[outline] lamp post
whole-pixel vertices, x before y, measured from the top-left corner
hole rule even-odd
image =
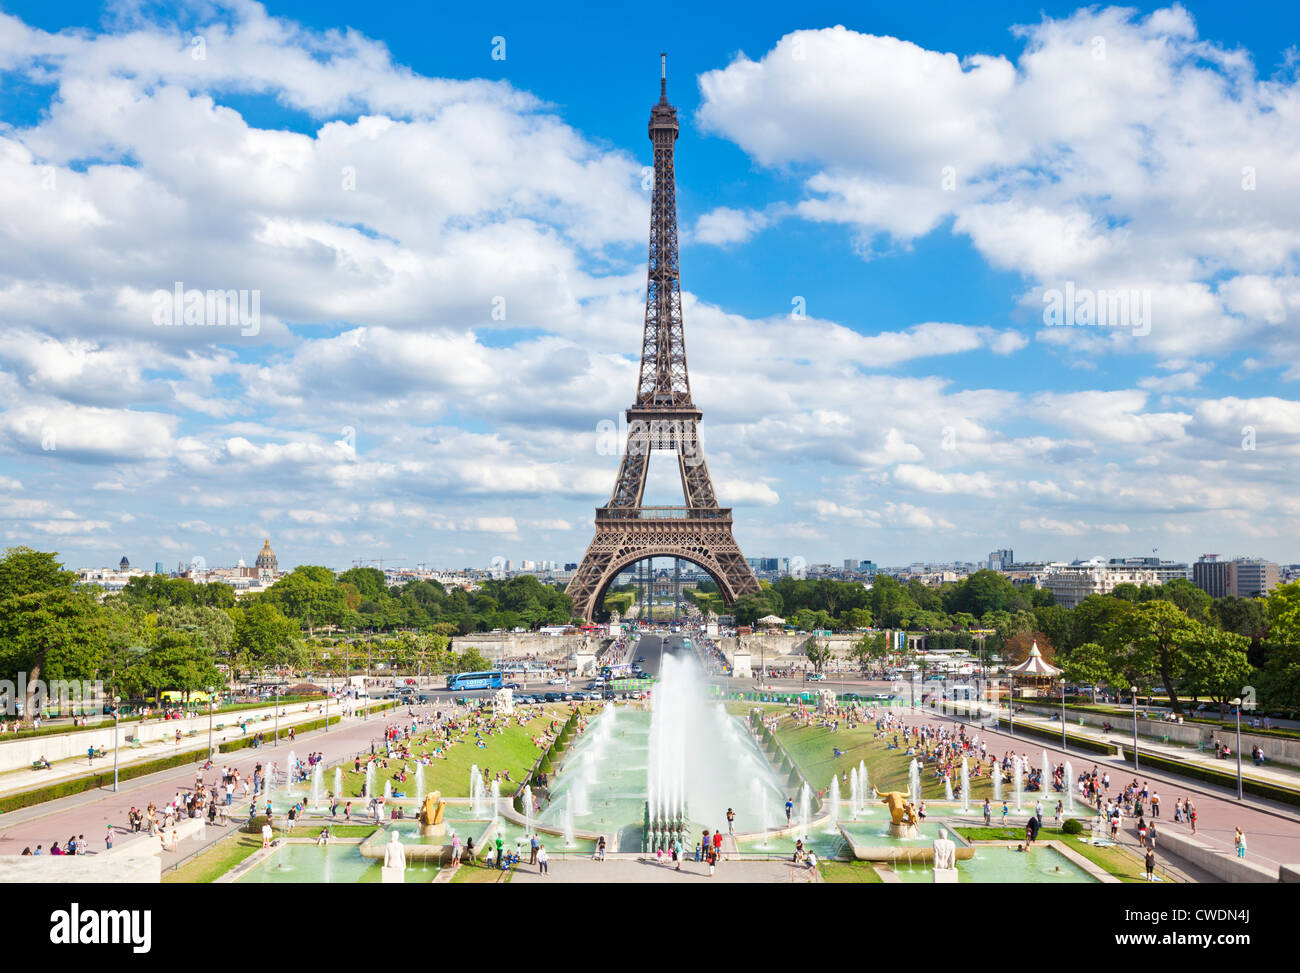
[[[120,715],[120,696],[113,696],[114,711],[113,712],[115,729],[114,732],[114,778],[113,791],[117,793],[118,787],[118,756],[119,744],[118,735]]]
[[[215,687],[208,687],[209,703],[209,760],[210,762],[214,754],[213,745],[213,724],[214,702]]]
[[[1008,689],[1009,732],[1012,735],[1014,735],[1014,673],[1008,669],[1009,682]]]
[[[1242,699],[1235,698],[1231,700],[1236,712],[1236,747],[1237,781],[1237,798],[1240,802],[1243,798],[1242,766],[1241,759],[1241,711]]]
[[[1133,711],[1133,755],[1135,772],[1139,769],[1138,740],[1138,732],[1136,695],[1138,690],[1136,686],[1131,686],[1130,688]]]
[[[279,702],[281,691],[279,686],[275,686],[273,693],[273,698],[275,721],[274,741],[273,745],[278,747],[279,738],[278,731],[278,724],[280,704]]]
[[[1066,718],[1066,684],[1064,678],[1062,678],[1061,685],[1061,714],[1062,736],[1062,747],[1063,751],[1067,749]]]

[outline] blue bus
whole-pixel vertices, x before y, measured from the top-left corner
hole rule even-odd
[[[448,676],[446,688],[468,690],[489,688],[498,689],[503,687],[503,673],[499,671],[485,671],[462,673]]]

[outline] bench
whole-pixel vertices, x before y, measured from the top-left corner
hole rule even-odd
[[[32,762],[32,770],[48,769],[52,769],[52,765],[45,761],[38,760]]]

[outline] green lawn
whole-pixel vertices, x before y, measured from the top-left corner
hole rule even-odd
[[[896,791],[906,792],[908,788],[908,767],[911,759],[904,750],[886,750],[886,739],[873,740],[874,724],[861,725],[851,731],[843,728],[837,733],[820,726],[794,727],[783,721],[778,737],[812,786],[818,788],[828,785],[832,775],[842,775],[863,761],[867,767],[870,783],[881,793]],[[922,797],[931,800],[941,799],[945,796],[942,782],[933,776],[933,765],[928,765],[922,769]],[[988,776],[971,780],[971,803],[981,803],[985,797],[992,797],[992,787]],[[843,751],[839,758],[833,758],[833,747]],[[842,784],[841,793],[845,798],[849,795]],[[892,741],[892,731],[887,738]]]
[[[259,822],[257,833],[240,832],[237,836],[222,841],[177,869],[163,874],[162,883],[200,884],[213,882],[262,847]],[[353,825],[332,825],[331,832],[334,837],[345,838],[364,838],[375,830],[373,826]],[[295,828],[294,837],[316,838],[324,824],[309,824]],[[274,831],[275,837],[282,837],[286,833],[277,827]]]
[[[473,865],[462,864],[452,877],[451,884],[501,884],[508,883],[513,875],[513,871],[503,871],[497,868],[490,868]]]
[[[424,770],[425,792],[437,790],[445,797],[469,797],[469,773],[472,765],[491,769],[494,775],[499,771],[509,771],[512,781],[501,785],[501,795],[511,795],[542,752],[533,743],[531,738],[545,730],[553,717],[562,725],[570,710],[556,708],[553,713],[539,717],[522,727],[512,726],[504,733],[484,737],[485,749],[478,748],[472,730],[467,732],[462,742],[450,747],[445,760],[436,758]],[[360,797],[365,778],[364,765],[361,774],[347,769],[351,762],[344,767],[343,782],[344,799]],[[403,761],[390,759],[388,768],[377,765],[375,772],[375,794],[381,796],[385,782],[402,769]],[[437,742],[427,732],[409,743],[412,754],[431,749]],[[406,785],[394,782],[393,789],[415,796],[414,765],[412,760]],[[332,786],[332,771],[326,774],[327,786]]]
[[[883,880],[871,863],[863,861],[841,862],[819,860],[818,866],[824,881],[828,883],[843,884],[881,884]]]

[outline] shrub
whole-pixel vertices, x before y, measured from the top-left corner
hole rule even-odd
[[[1083,833],[1084,829],[1081,820],[1070,818],[1063,821],[1062,830],[1065,834],[1072,835],[1079,835]]]

